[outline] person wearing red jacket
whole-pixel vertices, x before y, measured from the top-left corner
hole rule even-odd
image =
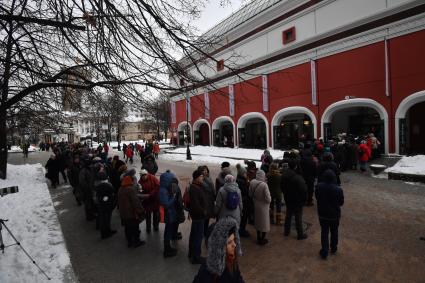
[[[130,163],[133,164],[133,155],[134,155],[133,151],[129,145],[126,150],[126,163],[127,163],[129,159],[130,161]]]
[[[158,231],[159,223],[160,219],[159,210],[159,190],[160,184],[158,179],[153,175],[148,173],[148,171],[144,169],[141,169],[139,183],[141,187],[143,199],[142,204],[145,210],[146,214],[146,232],[150,234],[152,223],[154,231]]]
[[[158,143],[159,142],[155,142],[153,146],[153,151],[155,159],[158,159],[158,155],[160,151],[160,147]]]
[[[366,170],[366,165],[371,155],[370,148],[367,146],[366,141],[363,140],[360,145],[359,148],[359,158],[360,170],[363,172],[367,171]]]

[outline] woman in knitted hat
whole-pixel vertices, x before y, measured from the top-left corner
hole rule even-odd
[[[238,230],[238,224],[232,217],[225,217],[216,222],[212,232],[208,240],[208,255],[206,260],[206,264],[201,265],[199,270],[193,281],[196,283],[200,282],[204,283],[215,282],[235,282],[239,283],[244,282],[238,264],[238,257],[242,255]]]

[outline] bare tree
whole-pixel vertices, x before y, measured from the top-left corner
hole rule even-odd
[[[168,75],[170,71],[188,81],[201,82],[202,78],[196,78],[185,72],[181,62],[174,59],[184,57],[195,63],[200,53],[204,54],[202,47],[209,44],[214,40],[195,37],[189,21],[198,16],[204,0],[181,0],[177,1],[159,0],[126,0],[122,1],[106,0],[40,0],[36,1],[18,0],[3,0],[0,5],[0,170],[6,178],[7,158],[7,120],[14,108],[29,107],[35,104],[40,108],[38,113],[58,112],[60,103],[64,89],[86,90],[91,96],[100,88],[112,88],[120,85],[123,93],[118,99],[125,102],[129,101],[135,103],[141,101],[140,95],[152,89],[160,91],[178,91],[168,85]]]

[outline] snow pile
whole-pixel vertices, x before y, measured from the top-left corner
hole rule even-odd
[[[222,157],[226,157],[244,160],[246,159],[253,160],[260,160],[262,154],[263,154],[264,150],[260,149],[231,148],[226,147],[204,146],[191,146],[190,150],[192,154],[197,154],[207,156]],[[275,159],[282,159],[284,151],[280,150],[269,150],[271,155]],[[174,150],[167,151],[170,153],[186,153],[186,147],[182,147]]]
[[[393,166],[385,170],[385,172],[390,173],[412,174],[417,175],[424,175],[425,173],[425,155],[417,155],[415,156],[408,156],[404,157],[400,160]]]
[[[41,164],[31,165],[21,165],[17,166],[8,164],[8,180],[0,180],[0,188],[12,186],[18,186],[20,192],[0,197],[0,218],[9,220],[6,224],[21,244],[52,280],[48,282],[72,282],[74,278],[69,255],[65,245],[64,238],[53,206],[44,175],[44,169]],[[47,282],[46,278],[16,244],[5,249],[5,253],[0,255],[0,282]],[[15,243],[13,239],[4,228],[2,232],[5,247]]]

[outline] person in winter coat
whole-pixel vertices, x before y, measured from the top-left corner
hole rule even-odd
[[[360,145],[359,148],[359,160],[360,168],[361,172],[365,172],[367,163],[371,156],[371,152],[369,147],[367,146],[366,141],[363,140]]]
[[[282,192],[280,188],[281,180],[281,174],[277,163],[272,163],[270,167],[269,173],[267,175],[267,182],[270,192],[271,196],[270,215],[270,222],[273,224],[282,225],[282,216],[281,212],[282,204]],[[276,213],[273,211],[276,206]]]
[[[159,181],[154,175],[150,174],[143,168],[140,173],[140,178],[138,183],[139,183],[141,187],[142,193],[145,197],[142,202],[146,215],[146,232],[149,233],[151,232],[151,227],[153,226],[154,231],[158,231],[159,223],[159,185],[160,187]]]
[[[333,154],[329,152],[323,154],[322,159],[317,169],[318,182],[322,181],[323,174],[326,170],[331,169],[335,173],[337,180],[337,184],[339,185],[341,184],[340,177],[340,171],[337,165],[333,160]]]
[[[302,174],[307,186],[307,200],[306,204],[307,206],[311,206],[313,205],[313,201],[314,185],[317,173],[317,165],[313,158],[312,152],[309,150],[304,150],[301,158],[300,165],[302,170]]]
[[[298,236],[297,239],[300,240],[306,239],[307,237],[303,230],[302,223],[302,217],[303,207],[305,203],[307,194],[307,188],[304,180],[302,176],[296,173],[297,169],[297,162],[294,160],[290,160],[288,164],[288,168],[283,171],[281,182],[281,188],[283,193],[286,206],[286,213],[284,227],[284,235],[288,236],[290,232],[292,216],[295,216],[296,227]]]
[[[266,182],[266,176],[264,170],[258,170],[256,174],[256,179],[250,181],[249,194],[253,200],[254,204],[254,225],[257,231],[257,244],[264,245],[268,243],[268,240],[264,237],[266,237],[266,233],[270,231],[270,221],[269,212],[271,200],[271,195],[268,186]]]
[[[346,152],[347,156],[346,157],[347,169],[352,170],[357,170],[358,156],[358,146],[353,138],[351,138],[348,144]]]
[[[177,192],[176,187],[172,185],[175,178],[176,180],[176,176],[168,170],[164,173],[160,175],[160,191],[159,198],[160,204],[164,210],[164,221],[165,225],[164,234],[164,257],[169,257],[176,256],[177,250],[171,247],[171,242],[172,238],[177,237],[176,233],[177,231],[176,227],[177,223],[176,199]]]
[[[59,182],[59,173],[58,164],[56,159],[56,155],[52,154],[46,164],[45,167],[47,170],[46,176],[51,182],[53,189],[54,187],[55,189]]]
[[[116,230],[111,230],[111,218],[112,212],[115,207],[115,191],[112,185],[108,180],[108,175],[104,172],[99,172],[98,177],[99,182],[95,188],[97,201],[99,210],[98,212],[99,226],[102,240],[110,237],[116,233]]]
[[[154,157],[152,154],[148,154],[144,159],[142,168],[147,170],[150,174],[154,175],[157,173],[158,169],[158,167]]]
[[[123,158],[126,158],[126,154],[128,145],[124,143],[122,147],[123,154]]]
[[[208,230],[210,219],[215,218],[215,205],[216,195],[213,181],[210,177],[209,172],[209,168],[206,166],[199,166],[198,169],[199,170],[203,173],[204,178],[203,179],[203,184],[204,194],[206,202],[206,209],[207,213],[204,226],[204,235],[205,237]]]
[[[262,164],[260,168],[262,170],[267,174],[269,172],[269,168],[273,161],[273,158],[268,150],[264,150],[263,155],[262,153],[261,160]]]
[[[155,158],[156,159],[158,159],[158,156],[160,151],[160,147],[158,143],[159,142],[155,142],[153,146],[153,147],[152,151]]]
[[[202,171],[195,170],[192,175],[193,179],[189,191],[190,205],[189,212],[192,222],[189,240],[189,255],[192,264],[201,264],[206,260],[201,257],[201,250],[202,242],[204,234],[204,225],[206,217],[206,202],[203,187],[203,176]]]
[[[235,179],[231,174],[225,176],[225,184],[220,189],[217,195],[215,207],[215,211],[218,219],[229,216],[234,218],[238,222],[238,227],[240,226],[242,210],[243,210],[243,205],[241,192]],[[229,194],[234,194],[233,198],[239,203],[233,207],[229,207],[229,198]]]
[[[243,206],[242,212],[239,233],[241,237],[250,237],[249,233],[246,229],[246,225],[248,221],[249,214],[251,213],[250,210],[253,210],[251,197],[250,199],[249,194],[249,185],[247,177],[247,172],[245,168],[241,167],[238,171],[238,173],[236,181],[241,192],[242,200],[242,208]]]
[[[125,156],[126,154],[126,164],[129,160],[132,165],[133,163],[133,159],[134,153],[131,147],[132,146],[127,146]]]
[[[221,171],[217,177],[215,181],[215,188],[216,194],[217,194],[219,190],[224,184],[224,180],[225,176],[231,174],[230,164],[227,162],[223,162],[221,165]]]
[[[55,152],[57,163],[58,169],[61,174],[65,184],[66,182],[67,184],[67,179],[65,171],[67,167],[67,157],[65,153],[66,152],[61,152],[58,148]]]
[[[79,174],[79,184],[81,191],[83,194],[85,212],[86,220],[91,221],[95,219],[96,213],[95,206],[93,198],[94,180],[93,170],[90,165],[90,158],[85,158],[83,162],[83,166]]]
[[[336,175],[332,170],[328,169],[323,173],[323,181],[317,185],[315,195],[317,201],[319,221],[321,228],[321,249],[319,253],[323,259],[327,259],[329,248],[329,233],[330,231],[331,253],[335,254],[337,250],[338,240],[338,228],[341,215],[341,211],[340,207],[344,204],[344,197],[343,190],[336,184]]]
[[[67,173],[70,184],[73,188],[73,193],[76,201],[79,206],[81,206],[82,202],[82,194],[81,190],[79,186],[79,175],[81,168],[80,160],[79,156],[75,156],[72,164],[69,169]]]
[[[238,257],[242,255],[240,239],[238,234],[236,221],[230,217],[220,219],[215,224],[208,241],[208,255],[206,260],[206,264],[202,264],[198,272],[193,281],[195,283],[243,283],[244,281],[239,268],[238,261]]]
[[[129,247],[133,247],[135,248],[145,244],[145,242],[140,240],[139,236],[140,236],[139,224],[143,221],[144,217],[144,211],[140,201],[137,196],[136,192],[133,188],[134,183],[133,178],[129,176],[125,176],[122,180],[120,188],[118,192],[118,202],[119,210],[122,222],[125,227],[125,234],[127,241]]]

